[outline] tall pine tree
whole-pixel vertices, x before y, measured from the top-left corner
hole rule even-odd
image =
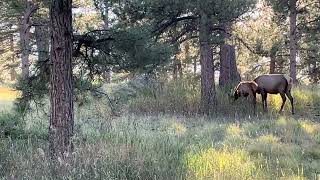
[[[229,22],[232,22],[252,8],[255,2],[254,0],[199,0],[195,1],[187,0],[174,1],[170,0],[163,0],[159,1],[149,0],[139,0],[133,2],[124,4],[120,15],[126,23],[137,24],[145,22],[151,26],[156,39],[163,41],[169,41],[175,43],[180,43],[190,39],[197,39],[199,44],[200,52],[201,76],[201,107],[200,111],[205,114],[210,114],[214,109],[214,104],[216,99],[215,95],[214,72],[214,66],[212,46],[215,44],[219,44],[221,40],[222,25]]]
[[[55,159],[59,158],[63,160],[72,149],[72,141],[74,121],[73,93],[72,72],[72,33],[72,0],[52,0],[50,8],[51,45],[50,65],[50,102],[51,106],[50,113],[49,142],[49,146],[51,158]]]

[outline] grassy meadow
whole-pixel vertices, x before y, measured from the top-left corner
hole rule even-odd
[[[116,107],[120,111],[119,116],[111,116],[109,105],[105,97],[86,96],[86,104],[75,108],[75,133],[73,141],[75,146],[70,162],[60,164],[63,170],[58,177],[51,169],[48,154],[47,130],[48,126],[48,107],[43,107],[28,113],[23,119],[8,108],[3,111],[3,104],[10,103],[16,95],[7,90],[7,95],[1,91],[0,98],[1,109],[0,120],[0,179],[228,179],[232,180],[243,179],[286,179],[290,180],[299,179],[320,179],[320,93],[317,87],[296,87],[293,92],[296,106],[296,115],[290,115],[289,100],[285,107],[285,112],[279,116],[277,112],[281,104],[280,96],[269,96],[269,113],[262,113],[260,101],[258,105],[258,114],[254,116],[251,109],[251,105],[244,99],[234,102],[221,90],[217,90],[217,110],[209,117],[197,115],[197,111],[199,104],[199,92],[198,85],[190,82],[173,82],[165,85],[161,91],[157,88],[133,86],[123,83],[116,93],[105,87],[111,95]]]

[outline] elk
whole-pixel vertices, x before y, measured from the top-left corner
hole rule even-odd
[[[291,111],[294,115],[294,111],[293,98],[291,94],[292,84],[293,83],[292,78],[291,79],[288,75],[282,74],[264,74],[266,75],[261,75],[257,77],[252,81],[248,81],[240,82],[236,87],[234,93],[234,99],[237,100],[240,96],[246,97],[250,95],[252,98],[253,103],[254,107],[254,112],[255,114],[256,104],[256,93],[261,94],[263,106],[263,110],[267,111],[267,95],[270,94],[276,94],[280,93],[280,95],[282,99],[282,104],[279,113],[281,113],[285,104],[286,100],[286,96],[288,97],[291,103]]]

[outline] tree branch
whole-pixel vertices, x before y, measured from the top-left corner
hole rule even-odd
[[[159,27],[158,27],[152,31],[152,33],[156,33],[157,35],[161,34],[169,27],[173,24],[177,23],[181,21],[188,20],[194,20],[198,18],[199,17],[193,16],[184,16],[180,17],[174,17],[169,20],[166,22],[162,24],[159,24]]]

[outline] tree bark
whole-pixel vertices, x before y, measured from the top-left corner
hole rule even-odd
[[[296,9],[297,0],[291,0],[289,1],[290,15],[290,40],[289,44],[290,48],[290,75],[293,80],[294,83],[297,83],[297,75],[296,64],[297,46],[297,35],[296,31],[297,17],[297,7]]]
[[[200,111],[206,115],[210,115],[211,114],[214,107],[215,97],[214,71],[213,52],[209,41],[210,37],[210,23],[208,15],[203,11],[202,10],[200,18],[199,31],[200,53],[201,75],[201,107]]]
[[[17,76],[17,73],[15,69],[16,66],[14,65],[15,63],[15,57],[14,42],[14,36],[13,32],[10,36],[10,50],[12,54],[11,57],[11,61],[12,65],[10,67],[10,80],[12,81],[16,80]]]
[[[104,29],[109,29],[109,0],[104,0],[104,7],[105,5],[104,10],[103,17],[104,25]],[[110,67],[106,67],[106,69],[103,75],[104,79],[107,83],[110,83],[111,81],[111,71]]]
[[[195,76],[197,72],[197,60],[195,57],[193,60],[193,70]]]
[[[240,81],[240,75],[237,69],[236,61],[235,48],[234,46],[230,45],[226,42],[230,36],[230,25],[228,24],[224,24],[223,27],[224,31],[222,32],[223,42],[220,46],[220,71],[219,82],[219,86],[223,86],[232,85],[235,83]]]
[[[30,48],[30,35],[31,21],[31,17],[35,12],[38,8],[32,1],[26,0],[25,3],[25,9],[21,20],[20,29],[20,44],[22,52],[21,57],[22,73],[22,77],[24,78],[28,78],[29,76],[29,68],[30,64],[29,60]]]
[[[49,30],[48,25],[43,22],[40,21],[39,23],[42,25],[38,26],[35,26],[35,36],[37,48],[38,57],[38,61],[41,62],[46,61],[49,57]]]
[[[235,47],[231,45],[225,44],[224,44],[220,46],[220,71],[219,82],[219,86],[224,86],[231,85],[235,83],[240,81],[240,75],[237,69],[235,51]]]
[[[173,71],[173,75],[174,79],[177,79],[178,77],[181,78],[183,77],[183,70],[182,63],[181,59],[179,59],[176,57],[175,59]]]
[[[177,80],[178,76],[178,68],[177,63],[178,59],[177,61],[177,56],[174,57],[173,68],[173,79],[176,80]]]
[[[104,28],[107,29],[109,28],[109,0],[104,0],[104,7],[105,5],[104,10],[104,18],[103,16],[104,20],[103,18],[104,24]]]
[[[270,74],[274,74],[275,73],[276,61],[276,56],[273,54],[271,54],[270,57],[270,68],[269,72]]]
[[[49,133],[49,143],[50,155],[52,159],[57,160],[57,159],[64,160],[72,150],[72,141],[74,121],[73,89],[72,76],[72,5],[72,0],[52,0],[50,8],[51,43],[50,66],[50,103],[51,105]]]

